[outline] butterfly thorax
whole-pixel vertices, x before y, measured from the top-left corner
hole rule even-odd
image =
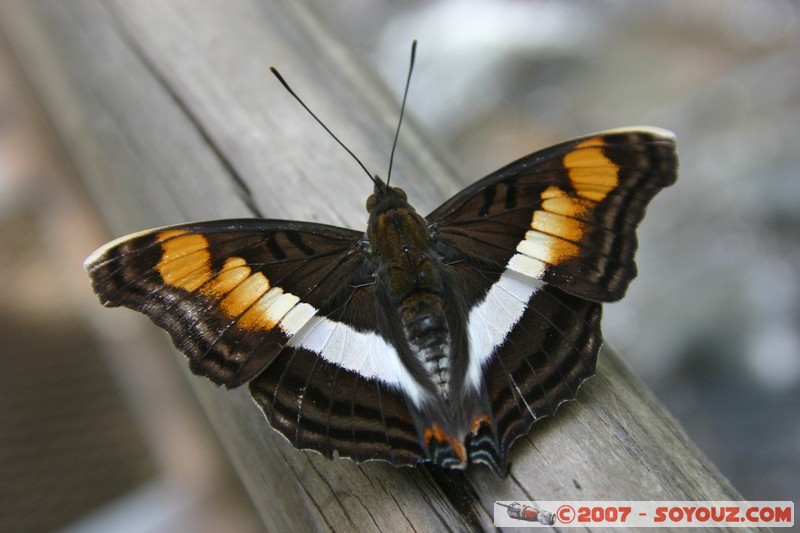
[[[407,202],[405,192],[398,188],[391,188],[378,181],[374,193],[367,201],[370,217],[367,233],[372,253],[377,260],[378,267],[377,276],[397,314],[407,344],[414,359],[409,362],[413,373],[422,377],[422,384],[443,398],[447,399],[451,378],[450,363],[451,337],[444,305],[445,289],[442,277],[442,264],[432,245],[432,237],[426,222]]]

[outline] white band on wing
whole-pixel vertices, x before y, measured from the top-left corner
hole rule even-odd
[[[377,333],[356,330],[346,324],[315,315],[306,321],[297,332],[285,331],[292,336],[287,345],[293,347],[303,348],[313,352],[328,362],[355,373],[368,380],[378,380],[384,383],[401,389],[415,405],[419,406],[427,394],[403,365],[395,348]]]
[[[518,254],[509,261],[509,267],[491,287],[482,301],[469,312],[468,326],[470,350],[466,382],[471,384],[480,391],[483,366],[490,360],[495,352],[505,341],[508,335],[521,318],[527,307],[529,301],[536,291],[544,285],[542,281],[520,274],[511,268]]]

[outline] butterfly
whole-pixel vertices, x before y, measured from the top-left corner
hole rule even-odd
[[[423,218],[410,204],[404,191],[376,177],[366,205],[369,216],[366,232],[309,222],[263,219],[218,220],[174,225],[124,236],[98,249],[84,262],[95,292],[106,307],[124,306],[140,312],[169,333],[176,347],[187,356],[192,371],[226,387],[247,386],[269,424],[297,448],[360,461],[381,460],[400,466],[427,462],[447,468],[463,469],[472,464],[485,464],[501,476],[507,474],[509,449],[537,420],[554,414],[560,403],[575,398],[579,385],[593,375],[601,342],[601,303],[620,300],[635,275],[636,228],[654,194],[677,180],[677,157],[673,133],[658,128],[638,127],[599,132],[530,154],[470,185]]]

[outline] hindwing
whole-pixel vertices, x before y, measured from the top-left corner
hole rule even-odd
[[[284,435],[296,448],[316,450],[331,459],[336,455],[362,461],[382,459],[396,465],[410,465],[424,460],[425,454],[420,444],[407,399],[397,388],[379,379],[364,377],[360,372],[346,369],[304,348],[292,347],[283,351],[268,369],[252,381],[249,386],[252,396],[264,412],[270,425]]]

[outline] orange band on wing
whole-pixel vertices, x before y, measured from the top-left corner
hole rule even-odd
[[[171,230],[160,233],[157,238],[162,247],[162,256],[156,268],[162,279],[166,284],[192,292],[209,280],[211,276],[211,259],[207,239],[201,235],[195,234],[190,234],[184,230]]]
[[[287,293],[278,287],[271,287],[269,279],[261,272],[253,273],[243,257],[229,256],[220,270],[216,273],[212,272],[211,257],[208,240],[202,235],[180,230],[166,230],[156,237],[162,248],[162,256],[155,267],[165,284],[191,292],[197,291],[219,303],[219,308],[227,318],[238,319],[238,325],[247,330],[271,331],[300,300],[297,296]]]
[[[603,148],[603,140],[599,138],[592,138],[578,144],[575,150],[565,155],[563,159],[563,165],[567,169],[571,183],[579,195],[585,198],[599,202],[603,200],[608,194],[618,186],[620,168],[612,161],[606,157]]]
[[[606,198],[619,184],[619,167],[604,154],[602,138],[592,138],[579,143],[574,150],[564,156],[562,162],[568,174],[574,193],[552,184],[542,192],[540,208],[534,211],[530,226],[533,231],[529,231],[517,247],[517,251],[542,263],[556,265],[578,256],[581,248],[577,245],[583,240],[586,229],[585,221],[595,204]],[[534,265],[528,270],[538,273],[538,265]]]

